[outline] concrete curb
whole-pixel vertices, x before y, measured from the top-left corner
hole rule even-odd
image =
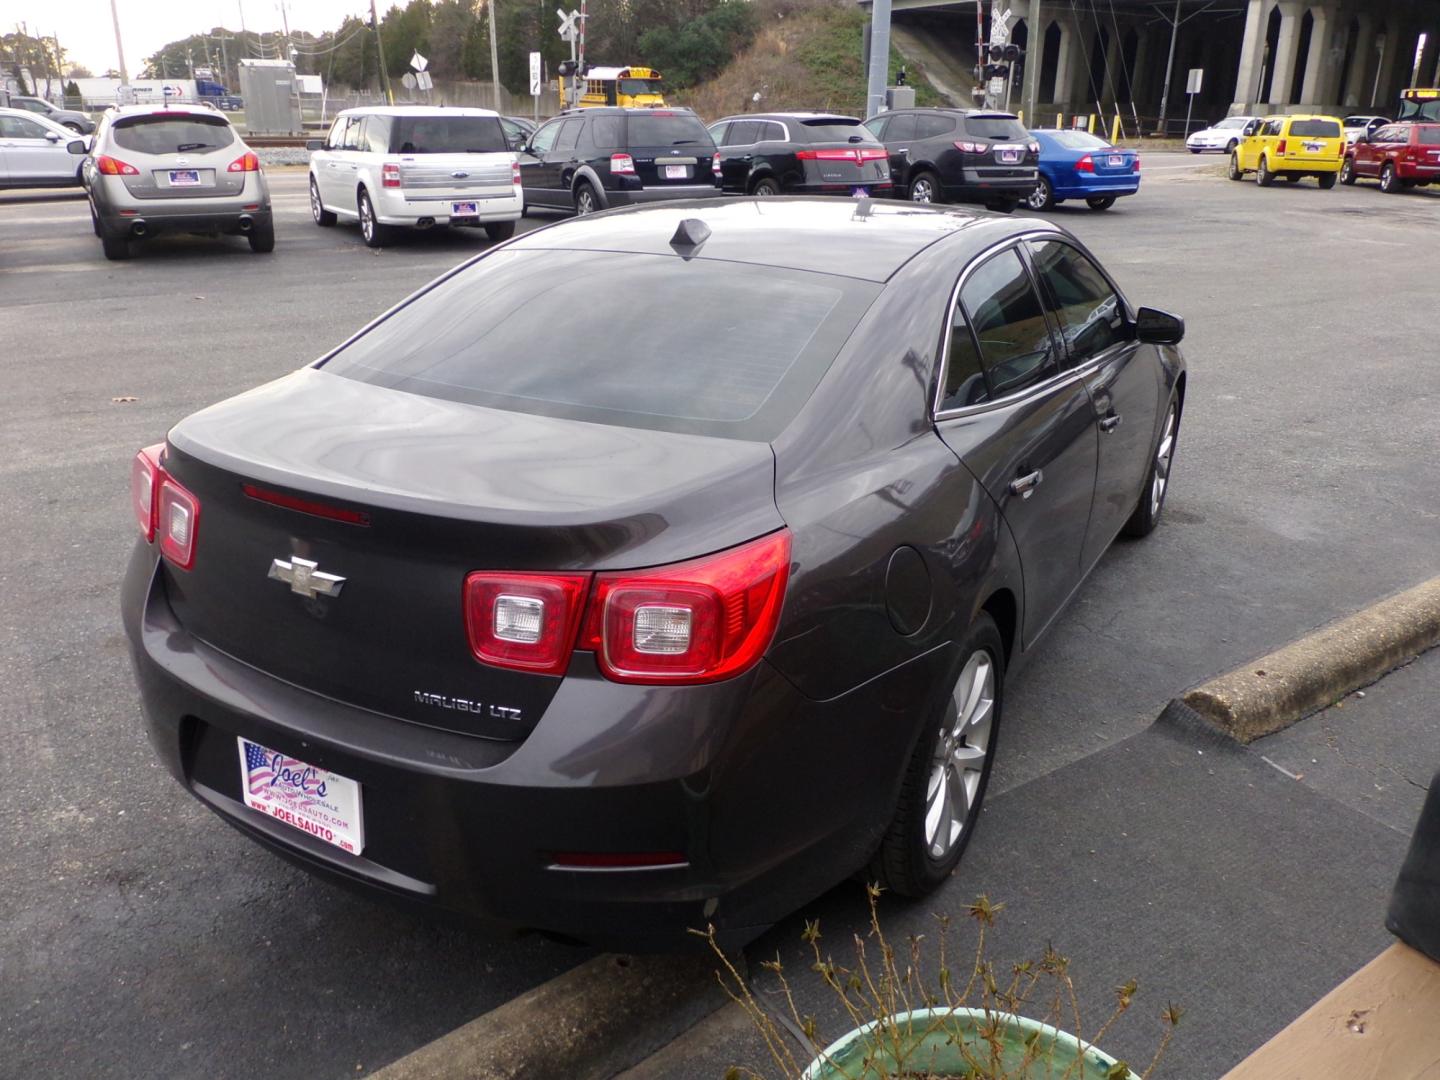
[[[1272,734],[1337,701],[1346,694],[1370,683],[1440,643],[1440,576],[1328,625],[1289,645],[1185,693],[1181,701],[1242,744]]]
[[[593,959],[537,987],[372,1074],[379,1080],[606,1080],[661,1048],[729,1000],[715,978],[716,961],[710,956],[627,956],[606,954]]]

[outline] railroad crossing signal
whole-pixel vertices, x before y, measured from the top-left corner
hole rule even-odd
[[[577,23],[581,12],[575,11],[566,12],[558,7],[556,13],[560,20],[560,24],[558,29],[559,35],[562,39],[571,42],[578,40],[579,34]]]

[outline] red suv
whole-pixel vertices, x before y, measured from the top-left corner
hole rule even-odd
[[[1378,177],[1382,191],[1392,193],[1440,180],[1440,124],[1388,124],[1367,135],[1363,133],[1347,151],[1339,177],[1341,184],[1353,184],[1358,177]]]

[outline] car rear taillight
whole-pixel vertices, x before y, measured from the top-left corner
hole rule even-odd
[[[596,574],[579,647],[594,651],[601,671],[610,680],[628,683],[704,683],[733,677],[753,667],[769,645],[778,623],[789,573],[791,542],[789,530],[783,530],[721,553],[677,565],[645,570]]]
[[[139,175],[139,170],[133,166],[118,159],[105,155],[98,155],[95,159],[95,164],[100,173],[104,175]]]
[[[1132,172],[1137,173],[1141,172],[1141,163],[1138,151],[1134,156],[1132,164]]]
[[[1041,146],[1038,141],[1033,141],[1027,144],[1027,148],[1030,153],[1039,154],[1041,151]]]
[[[401,172],[399,163],[390,162],[382,165],[381,183],[383,188],[399,188],[401,184]]]
[[[1276,147],[1276,153],[1279,155],[1284,155],[1287,151],[1287,139],[1280,139]]]
[[[632,156],[627,153],[614,153],[610,159],[610,166],[612,174],[632,175],[636,172]]]
[[[721,155],[717,152],[712,156],[712,174],[718,177],[718,176],[722,175]]]
[[[257,155],[251,151],[247,152],[229,164],[227,171],[232,173],[241,172],[252,172],[259,171],[260,167]]]
[[[965,153],[984,154],[989,152],[989,147],[987,144],[969,141],[957,141],[953,143],[955,148]]]
[[[520,166],[518,162],[512,162],[512,185],[517,186],[522,186],[522,178]]]
[[[564,675],[572,654],[590,577],[589,573],[561,574],[510,572],[477,572],[467,575],[464,587],[464,609],[471,653],[480,661],[493,666],[550,675]]]
[[[1094,173],[1095,169],[1093,157],[1089,154],[1085,154],[1075,162],[1074,168],[1078,172]]]
[[[859,164],[865,161],[888,159],[888,152],[882,148],[858,148],[848,149],[800,150],[795,155],[798,160],[816,160],[849,161]]]
[[[131,482],[132,506],[142,533],[149,544],[158,540],[162,554],[180,569],[189,570],[194,566],[196,537],[200,512],[200,502],[164,469],[160,459],[163,443],[140,450],[132,464]]]

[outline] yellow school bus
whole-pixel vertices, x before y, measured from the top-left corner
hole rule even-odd
[[[619,67],[595,67],[590,67],[581,81],[581,95],[577,104],[581,107],[619,106],[628,107],[665,106],[661,72],[650,68],[637,66]]]

